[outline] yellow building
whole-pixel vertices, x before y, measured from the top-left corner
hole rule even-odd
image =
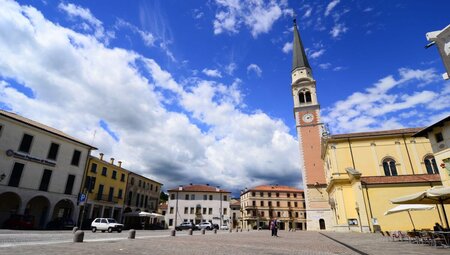
[[[380,230],[412,230],[412,226],[408,214],[404,212],[385,216],[386,211],[396,206],[391,203],[390,199],[423,191],[431,187],[442,185],[437,165],[432,163],[434,159],[431,146],[428,139],[421,137],[411,137],[421,129],[410,128],[406,129],[334,135],[324,139],[322,147],[322,156],[327,184],[327,191],[334,218],[334,231],[357,231],[366,232]],[[438,210],[411,212],[416,229],[431,228],[435,222],[442,222]]]
[[[427,168],[431,165],[435,165],[439,166],[440,170],[441,179],[444,186],[450,186],[450,116],[445,118],[422,130],[415,134],[414,137],[425,137],[429,139],[431,143],[433,154],[434,152],[435,161],[427,162]]]
[[[100,158],[90,156],[83,181],[81,193],[88,194],[87,201],[80,208],[80,217],[83,217],[84,224],[90,224],[89,219],[92,219],[100,217],[110,218],[114,218],[118,221],[121,221],[127,185],[129,171],[121,167],[121,161],[118,161],[118,165],[114,165],[114,158],[111,158],[110,162],[103,160],[103,153],[100,153]]]
[[[289,230],[291,229],[306,230],[306,215],[304,191],[293,187],[273,185],[261,185],[244,191],[241,193],[240,200],[242,211],[242,228],[246,229],[267,228],[271,219],[277,218],[281,230]]]

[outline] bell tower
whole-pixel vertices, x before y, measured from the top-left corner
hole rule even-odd
[[[297,26],[295,18],[294,21],[293,60],[291,76],[292,80],[291,86],[294,104],[294,115],[296,122],[296,127],[300,149],[301,167],[306,206],[306,230],[330,230],[332,223],[332,216],[331,209],[328,203],[328,195],[326,191],[326,182],[323,162],[321,158],[321,142],[323,130],[323,124],[320,119],[320,106],[317,98],[316,89],[316,82],[312,74],[312,70],[307,58],[303,44]]]

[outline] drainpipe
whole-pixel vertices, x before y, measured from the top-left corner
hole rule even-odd
[[[406,139],[404,134],[402,135],[404,143],[408,157],[408,158],[411,168],[413,175],[415,174],[413,166],[409,152],[406,142]]]
[[[370,215],[370,219],[374,218],[373,217],[370,201],[370,199],[369,197],[367,184],[364,182],[361,183],[364,185],[364,186],[366,193],[367,200],[369,208]],[[369,231],[372,232],[371,223],[369,219],[368,211],[367,209],[367,205],[364,199],[364,204],[366,211],[366,218],[367,216],[369,223],[368,221]]]

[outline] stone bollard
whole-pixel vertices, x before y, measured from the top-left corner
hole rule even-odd
[[[236,228],[236,232],[239,232],[239,228]]]
[[[244,229],[240,229],[240,232],[244,231],[242,230]]]
[[[76,227],[73,227],[72,233],[74,234],[78,229],[79,231],[79,228],[75,226]]]
[[[246,229],[248,230],[249,233],[250,231],[250,229]]]
[[[232,228],[230,228],[229,231],[229,233],[232,233]]]
[[[204,235],[205,235],[205,231],[206,231],[204,228],[201,230],[201,234]]]
[[[76,231],[74,234],[73,238],[73,242],[83,242],[84,236],[84,232],[79,230],[80,231]]]
[[[128,239],[135,239],[136,234],[136,230],[132,229],[130,229],[128,233]]]
[[[217,234],[217,229],[214,229],[214,234]]]
[[[193,229],[189,229],[188,233],[189,235],[193,235]]]
[[[171,232],[171,236],[175,237],[176,235],[176,231],[174,228]]]

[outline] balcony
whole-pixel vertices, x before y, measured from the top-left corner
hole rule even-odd
[[[107,202],[114,203],[118,203],[118,202],[120,198],[118,197],[110,197],[109,195],[96,193],[95,195],[94,193],[94,199],[92,200]]]

